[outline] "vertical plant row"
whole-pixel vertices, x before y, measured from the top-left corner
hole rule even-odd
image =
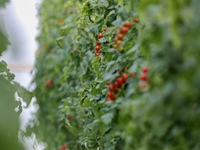
[[[112,150],[167,149],[199,149],[199,113],[199,76],[200,70],[198,66],[200,60],[198,39],[200,19],[197,17],[199,13],[198,0],[180,1],[172,1],[142,0],[138,1],[114,0],[88,0],[84,1],[72,0],[67,1],[59,0],[44,1],[39,8],[41,27],[41,32],[38,38],[40,45],[37,55],[36,72],[34,80],[36,84],[35,94],[40,108],[33,129],[39,139],[47,143],[47,149],[73,149],[101,150],[108,149]]]

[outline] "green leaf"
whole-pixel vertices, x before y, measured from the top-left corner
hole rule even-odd
[[[96,32],[97,34],[98,28],[100,25],[98,23],[97,25],[93,25],[89,26],[89,28],[90,32],[92,32],[95,36]]]
[[[63,48],[63,37],[58,37],[60,38],[56,38],[58,39],[56,40],[59,47],[62,48]]]
[[[0,31],[0,57],[2,53],[2,52],[6,50],[7,46],[9,43],[9,42],[5,35]]]
[[[99,65],[100,65],[98,61],[99,59],[100,58],[96,57],[92,60],[92,67],[96,75],[97,77],[98,75]]]
[[[10,72],[10,71],[7,67],[7,63],[6,62],[2,60],[1,62],[0,60],[0,76],[3,76],[9,80],[7,81],[11,81],[10,82],[14,80],[15,75],[11,73]]]
[[[99,0],[97,4],[98,7],[108,7],[109,5],[108,0]]]
[[[85,107],[87,107],[92,106],[93,102],[88,98],[84,98],[83,103],[82,101],[82,106]]]
[[[18,94],[18,96],[22,98],[24,102],[26,102],[27,105],[24,107],[27,108],[28,107],[31,101],[34,96],[32,92],[29,91],[23,87],[18,84],[19,83],[14,82],[15,84],[16,91]]]
[[[128,18],[128,13],[127,13],[125,8],[123,7],[122,7],[118,9],[118,14],[122,19],[123,20],[127,20]]]
[[[115,26],[120,26],[122,24],[122,20],[123,19],[119,18],[111,23]]]
[[[70,30],[74,28],[71,24],[69,24],[65,26],[60,29],[60,36],[63,36],[67,34]]]
[[[108,124],[111,123],[112,120],[114,116],[113,113],[108,113],[104,115],[101,117],[101,118],[104,123],[104,124]]]

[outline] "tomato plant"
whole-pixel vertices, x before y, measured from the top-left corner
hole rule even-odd
[[[48,144],[48,150],[54,150],[66,144],[69,149],[85,149],[89,150],[104,149],[116,150],[161,149],[200,149],[199,142],[200,137],[198,115],[199,109],[200,88],[199,69],[199,30],[200,20],[197,14],[200,13],[198,0],[178,1],[171,1],[143,0],[138,1],[116,0],[88,0],[84,1],[76,0],[63,1],[59,0],[44,0],[40,7],[41,33],[38,39],[40,46],[36,64],[37,72],[33,81],[37,84],[35,91],[37,102],[40,107],[33,131],[37,133],[37,137]],[[50,78],[53,82],[50,88],[44,88],[44,82]],[[58,25],[57,20],[63,18],[62,25]],[[70,121],[68,115],[74,116]]]

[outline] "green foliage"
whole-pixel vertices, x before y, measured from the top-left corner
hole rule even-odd
[[[23,146],[19,142],[18,138],[19,126],[19,116],[22,110],[22,99],[27,103],[27,107],[30,102],[33,96],[31,93],[19,85],[18,83],[14,82],[14,74],[10,73],[10,71],[7,67],[7,63],[4,60],[0,61],[0,83],[1,87],[0,92],[0,111],[1,109],[0,118],[0,136],[1,134],[0,140],[0,144],[3,149],[9,149],[22,150]],[[2,52],[6,50],[7,46],[9,43],[6,36],[0,31],[0,54],[1,56]],[[0,5],[4,5],[5,2],[8,2],[6,1],[2,1],[1,0]]]
[[[1,40],[0,49],[0,54],[2,54],[2,52],[6,50],[6,47],[9,43],[7,39],[4,35],[3,32],[2,34],[0,30],[0,42]]]
[[[30,102],[33,96],[31,93],[22,87],[17,83],[13,81],[14,79],[14,74],[10,73],[9,69],[7,69],[7,65],[5,61],[0,61],[0,83],[1,87],[0,94],[0,108],[1,112],[0,117],[1,122],[0,123],[0,132],[1,136],[0,141],[1,146],[5,148],[6,149],[12,149],[21,150],[23,149],[21,144],[19,144],[18,136],[19,126],[19,116],[22,110],[22,105],[21,101],[22,99],[27,103],[27,107]]]
[[[0,125],[0,132],[1,136],[0,141],[1,146],[5,148],[6,149],[12,149],[21,150],[23,149],[18,139],[19,124],[19,120],[18,116],[19,116],[22,110],[21,98],[22,99],[27,102],[27,106],[32,98],[32,94],[26,90],[17,83],[13,81],[14,77],[14,75],[10,73],[8,69],[7,70],[7,65],[4,61],[0,61],[0,83],[1,87],[0,94],[0,108],[1,112],[0,117],[1,120]]]
[[[200,60],[199,43],[199,31],[200,19],[198,18],[200,11],[198,8],[199,4],[198,0],[182,1],[184,0],[174,1],[142,0],[138,1],[118,0],[85,0],[87,1],[70,0],[66,2],[61,0],[44,0],[40,7],[41,35],[37,38],[40,43],[40,48],[38,53],[36,66],[37,70],[34,81],[37,85],[35,93],[40,108],[38,112],[36,124],[33,129],[39,139],[46,142],[49,150],[56,149],[66,143],[70,149],[75,150],[79,149],[94,150],[98,149],[105,150],[153,150],[157,149],[172,150],[181,150],[192,149],[196,150],[200,148],[199,141],[200,140],[199,119],[200,79],[199,81],[200,70],[198,66]],[[115,78],[121,76],[121,72],[129,74],[136,72],[134,77],[129,76],[128,80],[116,94],[117,100],[113,102],[108,102],[106,95],[108,91],[107,81],[114,82]],[[124,51],[121,52],[113,48],[115,33],[121,25],[128,21],[132,22],[132,26],[124,36],[122,44]],[[148,82],[140,81],[141,68],[146,65],[149,67]],[[100,56],[95,56],[95,48],[99,33],[103,33],[104,37],[98,40],[101,44]],[[146,83],[147,89],[140,89],[140,83]],[[140,18],[138,24],[132,20],[136,17]],[[50,86],[45,85],[48,80],[53,81]],[[107,31],[102,30],[107,27]]]
[[[13,87],[9,82],[9,81],[4,78],[5,77],[0,76],[0,82],[2,89],[1,87],[0,94],[1,98],[0,99],[0,108],[1,112],[0,116],[1,120],[0,125],[0,131],[1,135],[0,140],[1,146],[5,148],[6,149],[13,149],[22,150],[22,148],[20,144],[19,146],[17,135],[18,137],[19,122],[18,115],[14,110],[17,105],[17,101],[15,101],[14,97],[15,91]]]
[[[137,109],[132,111],[134,114],[134,121],[137,122],[131,133],[137,132],[140,133],[140,137],[136,136],[132,139],[138,141],[132,145],[138,149],[168,149],[172,150],[183,149],[199,149],[200,145],[198,144],[199,138],[199,123],[198,119],[199,107],[199,101],[200,96],[199,92],[200,86],[198,77],[200,72],[199,68],[197,67],[200,62],[200,54],[198,49],[199,45],[197,41],[199,40],[199,29],[200,19],[196,18],[200,12],[196,6],[200,4],[199,1],[166,1],[165,3],[154,0],[156,1],[143,1],[139,6],[139,13],[141,16],[141,21],[148,22],[144,30],[142,30],[140,34],[141,46],[141,50],[148,58],[148,63],[152,71],[151,77],[152,87],[149,93],[142,99],[140,99],[144,104],[139,105],[144,108],[141,114]]]

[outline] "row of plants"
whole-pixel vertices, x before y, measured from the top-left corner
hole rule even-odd
[[[36,74],[33,82],[37,85],[34,91],[40,108],[37,114],[34,127],[29,130],[36,133],[38,139],[47,143],[47,149],[52,150],[58,149],[63,150],[67,149],[76,150],[82,149],[93,150],[156,150],[160,149],[169,150],[196,150],[200,148],[199,112],[200,86],[200,69],[198,65],[200,61],[199,29],[200,21],[198,17],[200,13],[198,0],[191,0],[185,1],[181,0],[173,1],[143,0],[67,0],[44,0],[39,8],[39,12],[41,25],[38,39],[40,46],[37,53]]]

